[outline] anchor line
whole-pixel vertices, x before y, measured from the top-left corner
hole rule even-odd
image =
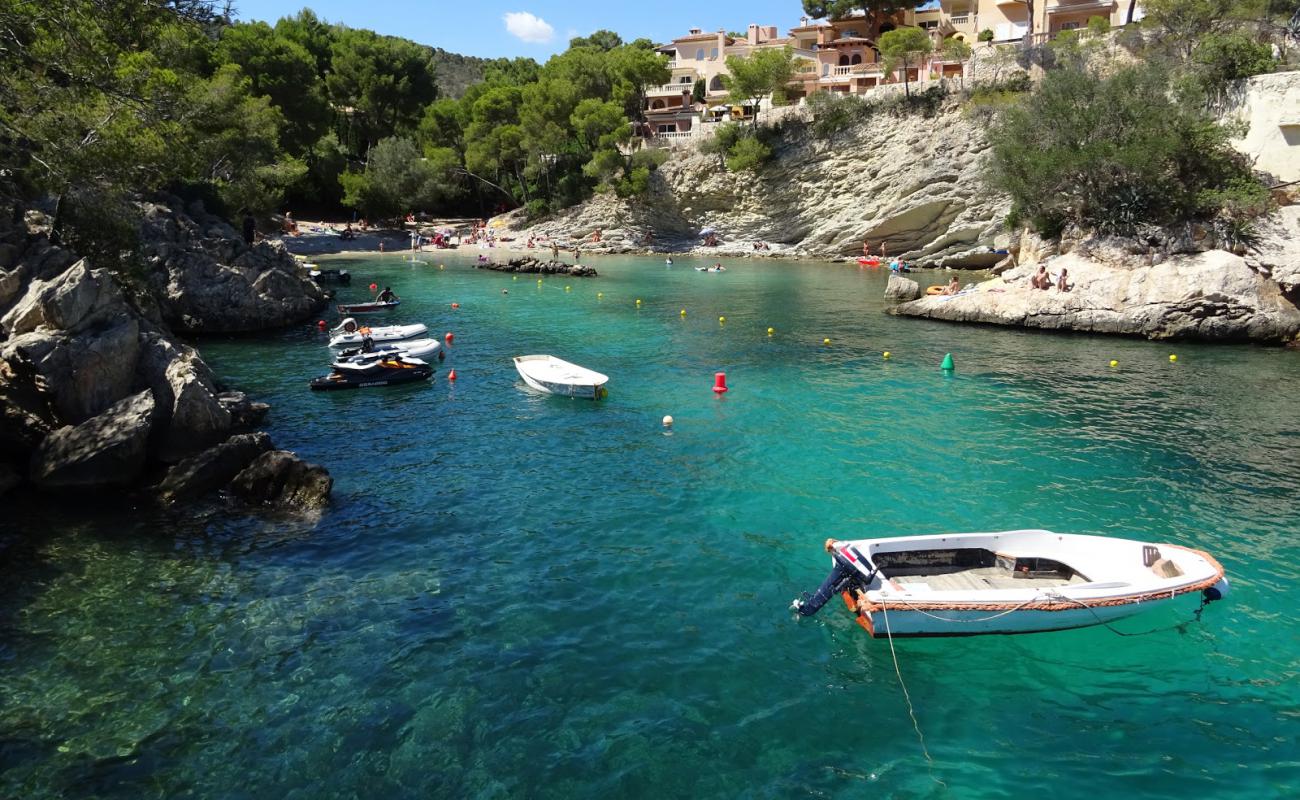
[[[929,752],[911,701],[909,692],[901,675],[901,671],[894,646],[888,616],[887,605],[881,602],[887,638],[898,681],[903,693],[910,717],[922,751],[928,765],[930,778],[939,785],[947,789],[947,784],[934,774],[934,760]]]

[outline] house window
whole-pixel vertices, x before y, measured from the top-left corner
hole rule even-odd
[[[850,62],[851,65],[857,65],[862,63],[862,58],[861,54],[854,54],[851,59]]]
[[[840,55],[837,64],[839,66],[848,66],[850,62],[847,55]]]
[[[660,124],[658,127],[658,133],[662,134],[665,133],[674,133],[677,129],[675,124]]]
[[[708,89],[713,92],[722,91],[724,88],[720,75],[713,76],[708,85]]]
[[[937,29],[939,24],[937,20],[926,21],[918,22],[917,25],[920,28],[928,30]]]
[[[696,52],[695,57],[696,60],[704,60],[704,52],[703,48],[699,48]]]
[[[710,59],[717,59],[719,52],[717,48],[712,48],[710,52]]]
[[[1081,23],[1078,21],[1066,21],[1061,24],[1060,30],[1076,30],[1081,27]]]
[[[678,82],[681,84],[688,84],[692,83],[690,76],[681,76]]]

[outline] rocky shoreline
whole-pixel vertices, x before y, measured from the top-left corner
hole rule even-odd
[[[597,277],[598,273],[593,267],[577,264],[570,265],[559,261],[545,261],[529,257],[511,259],[505,262],[487,261],[480,261],[475,264],[475,268],[509,273],[555,275],[564,275],[574,277]]]
[[[66,495],[94,493],[155,500],[165,504],[224,490],[251,503],[315,509],[327,502],[332,483],[327,471],[274,448],[266,434],[249,432],[270,409],[238,392],[224,391],[196,349],[178,340],[174,333],[251,332],[286,326],[312,317],[327,299],[279,243],[262,242],[249,247],[229,224],[194,204],[183,211],[176,204],[141,203],[139,237],[141,261],[137,269],[101,269],[51,240],[46,215],[33,210],[0,226],[0,493],[28,485],[44,493]]]
[[[1037,329],[1212,342],[1292,343],[1300,333],[1300,312],[1295,303],[1296,286],[1281,283],[1241,256],[1219,249],[1175,253],[1158,257],[1136,251],[1133,243],[1114,239],[1094,239],[1065,245],[1069,252],[1056,252],[1058,245],[1036,249],[1027,238],[1019,264],[1000,271],[996,277],[965,288],[959,295],[915,297],[920,290],[914,282],[892,276],[886,296],[903,301],[889,310],[891,314],[957,322],[980,323]],[[1034,289],[1029,281],[1040,265],[1046,269],[1054,287],[1047,290]],[[1065,270],[1069,291],[1055,289],[1056,278]]]

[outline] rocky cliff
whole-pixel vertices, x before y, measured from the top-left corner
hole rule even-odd
[[[113,272],[97,268],[50,240],[44,215],[30,211],[22,221],[0,221],[0,491],[28,482],[42,490],[63,493],[126,488],[135,490],[158,480],[177,489],[168,496],[192,495],[195,483],[183,484],[186,462],[223,445],[234,432],[255,422],[266,409],[237,393],[221,392],[211,371],[193,348],[176,340],[169,325],[187,331],[249,331],[290,324],[310,316],[325,300],[318,287],[298,275],[292,258],[273,244],[246,247],[229,225],[194,208],[192,215],[154,204],[143,206],[141,238],[145,270],[126,284]],[[300,504],[319,503],[328,493],[327,472],[304,465],[265,478],[283,494],[286,474],[298,481],[286,491]],[[228,458],[204,474],[206,491],[229,484],[271,446],[267,443],[241,460]],[[318,488],[314,500],[298,494],[304,482]]]
[[[729,173],[716,155],[703,154],[692,148],[679,149],[655,174],[649,196],[627,201],[605,194],[528,229],[516,213],[505,224],[523,235],[581,239],[601,228],[601,243],[583,244],[584,252],[621,252],[642,247],[649,232],[657,246],[674,251],[697,249],[708,254],[752,254],[755,241],[770,244],[769,254],[822,258],[859,256],[865,239],[877,253],[883,241],[889,253],[926,266],[986,267],[1000,259],[991,252],[1010,205],[1005,198],[985,192],[979,178],[987,146],[979,120],[968,118],[954,101],[934,117],[878,115],[829,139],[817,139],[800,120],[803,109],[791,109],[788,133],[769,164],[757,172]],[[720,246],[701,249],[699,232],[713,228]]]

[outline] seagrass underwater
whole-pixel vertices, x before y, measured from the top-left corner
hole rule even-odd
[[[384,321],[427,323],[431,335],[455,334],[431,382],[356,392],[308,392],[326,356],[325,335],[312,324],[257,338],[201,338],[196,345],[222,380],[272,404],[268,433],[336,477],[332,505],[317,519],[110,510],[93,522],[26,502],[4,517],[0,591],[0,795],[23,798],[255,797],[669,796],[993,797],[1276,798],[1296,796],[1294,667],[1300,647],[1290,601],[1300,512],[1293,398],[1300,393],[1300,364],[1288,350],[1036,333],[886,316],[883,274],[848,264],[734,261],[722,275],[696,273],[710,259],[598,256],[593,280],[524,279],[472,268],[472,256],[449,255],[442,268],[375,256],[331,259],[356,277],[337,302],[364,300],[369,283],[394,287],[402,302]],[[814,619],[795,619],[789,600],[820,582],[830,567],[823,540],[1029,527],[1181,544],[1213,553],[1233,580],[1233,594],[1201,615],[1157,611],[1115,623],[1119,631],[1168,630],[1122,638],[1102,627],[1028,636],[895,641],[898,675],[886,641],[869,638],[837,599]],[[511,357],[547,352],[610,376],[599,402],[542,395],[523,386]],[[933,765],[922,754],[897,677],[903,676]],[[942,283],[945,273],[920,272],[921,283]]]

